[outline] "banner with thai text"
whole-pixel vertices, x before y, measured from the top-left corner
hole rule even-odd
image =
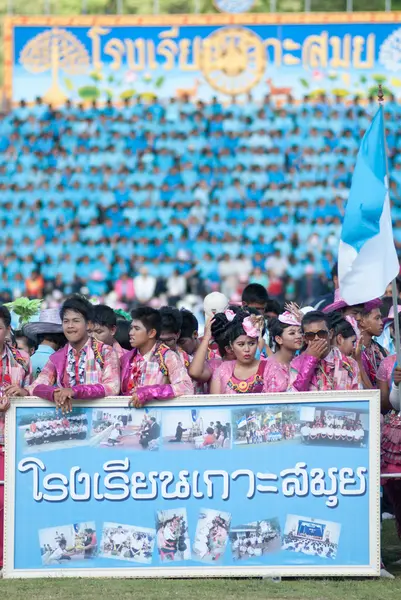
[[[308,95],[314,98],[325,92],[344,98],[358,96],[363,100],[376,93],[378,83],[383,83],[385,92],[398,94],[401,83],[401,13],[333,14],[275,15],[252,14],[234,15],[177,15],[146,17],[14,17],[5,19],[5,93],[11,99],[33,101],[38,95],[54,105],[60,105],[68,98],[75,101],[111,100],[120,102],[128,98],[184,98],[209,101],[214,95],[223,98],[251,93],[256,100],[268,93],[278,101],[285,100],[289,93],[296,99]]]
[[[379,563],[379,405],[377,392],[259,395],[212,398],[183,398],[137,410],[127,408],[127,399],[109,399],[75,406],[71,414],[62,415],[49,403],[36,399],[15,401],[7,418],[6,477],[6,552],[5,573],[7,577],[70,576],[144,576],[148,577],[294,575],[378,575]]]

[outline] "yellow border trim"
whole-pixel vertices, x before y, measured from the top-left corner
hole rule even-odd
[[[12,70],[14,61],[13,32],[14,27],[50,27],[54,26],[69,27],[75,26],[80,27],[107,26],[111,27],[126,26],[215,26],[238,25],[287,25],[296,24],[300,25],[351,24],[396,24],[401,22],[401,11],[391,12],[320,13],[269,13],[219,14],[159,15],[133,16],[79,15],[70,17],[50,16],[5,16],[3,20],[4,42],[4,94],[7,101],[12,102]]]

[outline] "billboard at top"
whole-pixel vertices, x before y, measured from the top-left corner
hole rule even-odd
[[[316,96],[324,92],[345,98],[357,95],[363,98],[375,93],[378,83],[382,83],[386,91],[398,96],[401,85],[401,13],[322,13],[283,15],[261,14],[174,15],[147,17],[14,17],[5,19],[5,95],[15,102],[25,99],[31,103],[38,95],[55,105],[62,104],[68,98],[75,101],[104,100],[108,98],[118,101],[134,97],[170,97],[209,100],[214,96],[226,99],[231,96],[240,97],[250,92],[257,99],[268,93],[279,98],[291,94],[295,99],[307,95]]]

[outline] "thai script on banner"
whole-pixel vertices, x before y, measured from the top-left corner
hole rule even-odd
[[[91,474],[82,471],[81,466],[72,466],[67,475],[62,473],[48,473],[44,462],[38,458],[30,457],[21,460],[18,465],[18,470],[22,473],[32,472],[33,484],[33,499],[37,502],[61,502],[69,498],[74,501],[87,501],[92,499],[98,501],[149,500],[160,498],[167,499],[189,499],[216,498],[218,493],[223,501],[230,498],[231,488],[239,478],[246,478],[248,484],[247,499],[253,499],[256,494],[281,494],[286,497],[304,497],[310,494],[316,497],[326,498],[325,503],[330,509],[339,506],[339,496],[361,496],[366,493],[368,469],[364,466],[339,468],[331,467],[326,470],[319,468],[313,468],[309,470],[305,462],[298,462],[294,467],[282,470],[278,474],[266,472],[254,472],[250,469],[238,469],[230,473],[225,470],[213,469],[202,471],[180,470],[177,476],[172,471],[133,471],[130,459],[106,461],[103,465],[103,473],[96,472]]]

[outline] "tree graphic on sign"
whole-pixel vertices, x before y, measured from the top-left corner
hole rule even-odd
[[[66,97],[60,86],[59,79],[60,70],[69,75],[76,75],[85,73],[90,65],[90,57],[85,47],[75,35],[65,29],[53,28],[39,34],[29,41],[23,48],[20,54],[19,61],[30,73],[43,73],[50,70],[52,83],[44,98],[47,101],[57,105],[65,101]]]

